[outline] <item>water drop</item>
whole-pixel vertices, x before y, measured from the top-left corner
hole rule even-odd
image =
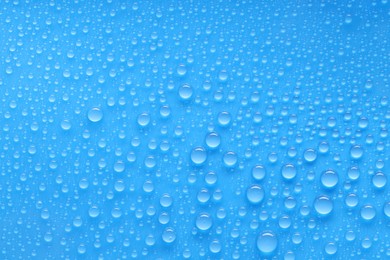
[[[317,156],[317,154],[315,150],[311,148],[310,148],[306,150],[305,149],[304,155],[304,159],[308,162],[312,162],[316,160]]]
[[[270,254],[276,250],[278,243],[277,237],[276,236],[273,232],[269,231],[266,231],[259,235],[259,236],[257,239],[257,247],[260,252],[264,254]]]
[[[325,196],[321,196],[317,198],[314,203],[314,207],[318,214],[323,215],[327,215],[332,212],[333,208],[333,203],[331,199],[329,197]]]
[[[223,159],[224,165],[228,167],[234,167],[236,164],[238,159],[236,153],[235,153],[232,151],[228,151],[228,152],[224,154]]]
[[[332,170],[328,170],[324,172],[323,173],[321,176],[321,182],[324,187],[330,189],[335,187],[338,183],[338,176],[336,172]]]
[[[363,155],[363,149],[360,145],[356,145],[352,147],[350,151],[350,154],[353,159],[360,159]]]
[[[259,185],[252,185],[247,189],[246,196],[249,202],[253,204],[257,204],[261,203],[264,197],[264,192],[263,188]]]
[[[95,218],[99,216],[100,212],[100,211],[97,206],[93,206],[89,209],[88,213],[90,217]]]
[[[191,160],[195,165],[201,165],[206,161],[207,157],[207,153],[205,149],[206,148],[200,147],[195,147],[191,152],[191,156],[190,154]]]
[[[209,246],[209,250],[213,253],[219,253],[221,251],[222,247],[220,242],[218,242],[220,241],[216,239],[212,241]]]
[[[165,195],[164,193],[160,199],[160,204],[161,206],[166,208],[171,206],[173,202],[173,200],[171,196],[169,194],[165,193]]]
[[[264,179],[265,175],[266,175],[266,171],[264,166],[262,165],[255,165],[252,169],[252,177],[257,180],[261,180]]]
[[[145,112],[143,113],[142,113],[138,116],[137,121],[138,125],[142,127],[143,127],[147,126],[150,122],[151,119],[149,114]]]
[[[97,122],[101,121],[103,117],[103,113],[100,108],[96,107],[93,108],[88,111],[88,115],[87,115],[89,120],[92,122]]]
[[[335,243],[331,242],[329,243],[325,246],[325,251],[328,255],[332,255],[336,254],[337,250],[337,247]]]
[[[295,166],[291,164],[287,164],[283,166],[281,171],[283,178],[287,180],[291,180],[291,179],[295,178],[295,177],[297,173]]]
[[[209,230],[212,226],[212,217],[207,213],[200,213],[196,220],[196,226],[199,230],[204,231]]]
[[[386,217],[387,216],[389,219],[390,217],[390,201],[388,202],[384,205],[383,211]]]
[[[221,142],[221,139],[219,135],[217,133],[213,132],[206,135],[205,142],[208,147],[212,149],[218,148]]]
[[[179,95],[182,100],[188,100],[192,97],[193,93],[193,90],[191,86],[187,84],[182,85],[179,89]]]
[[[225,112],[220,112],[218,115],[218,121],[219,125],[225,127],[223,126],[228,126],[230,124],[231,120],[231,116],[229,112],[223,111]]]
[[[172,243],[176,240],[176,234],[173,228],[167,227],[169,228],[166,228],[163,232],[162,237],[163,241],[169,244]]]
[[[386,186],[387,182],[387,178],[386,175],[381,172],[376,173],[373,177],[372,180],[373,185],[377,188],[380,189]]]
[[[364,205],[361,209],[360,214],[363,220],[369,221],[373,219],[376,215],[376,211],[374,207],[371,205]]]
[[[357,166],[353,166],[349,168],[347,174],[349,178],[350,179],[354,181],[358,179],[360,175],[360,172],[358,167]]]

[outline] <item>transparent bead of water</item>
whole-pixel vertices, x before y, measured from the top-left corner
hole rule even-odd
[[[332,200],[328,197],[324,195],[317,198],[314,203],[314,207],[317,213],[324,216],[329,214],[332,212],[333,208],[333,204]]]
[[[191,156],[190,154],[191,160],[195,165],[201,165],[206,161],[207,157],[207,153],[205,149],[206,148],[200,147],[195,147],[191,152]]]
[[[256,244],[259,251],[264,254],[269,254],[273,253],[276,249],[278,245],[278,240],[276,235],[271,231],[265,231],[258,236]]]
[[[281,172],[284,179],[289,180],[291,180],[296,177],[297,171],[294,165],[290,164],[285,164],[287,165],[282,166],[282,168]]]
[[[251,186],[247,189],[246,196],[249,202],[253,204],[257,204],[261,203],[264,197],[264,192],[263,188],[259,185],[256,184]]]
[[[103,117],[103,113],[100,108],[96,107],[93,108],[88,111],[88,115],[87,115],[89,120],[92,122],[97,122],[101,121]]]
[[[208,213],[200,213],[196,220],[196,226],[199,230],[204,231],[209,230],[212,226],[213,223],[212,218]]]

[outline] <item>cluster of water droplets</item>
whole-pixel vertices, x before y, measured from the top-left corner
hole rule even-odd
[[[76,0],[72,3],[17,1],[6,1],[0,8],[3,52],[0,67],[1,117],[0,154],[1,176],[0,193],[2,242],[0,246],[1,259],[114,259],[118,258],[165,259],[177,258],[238,259],[294,259],[335,257],[342,259],[390,257],[387,231],[390,223],[390,201],[387,181],[389,156],[389,70],[385,58],[389,51],[387,1],[367,3],[343,3],[341,7],[328,3],[289,4],[282,6],[266,2],[248,1],[235,2],[227,1],[168,3],[108,1],[89,3]]]

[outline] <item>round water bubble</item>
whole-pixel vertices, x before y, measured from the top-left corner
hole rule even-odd
[[[143,113],[142,113],[138,116],[137,121],[138,125],[142,127],[143,127],[147,126],[150,122],[151,119],[149,114],[145,112]]]
[[[163,241],[169,244],[174,242],[176,239],[176,234],[174,229],[169,227],[167,228],[163,231],[162,236]]]
[[[91,218],[95,218],[99,216],[100,215],[100,211],[97,206],[93,206],[89,209],[88,213]]]
[[[221,138],[220,137],[217,133],[213,132],[208,134],[207,135],[205,139],[206,144],[209,148],[213,149],[218,148],[221,142]]]
[[[360,214],[363,220],[369,221],[373,219],[376,215],[376,211],[374,207],[371,205],[366,205],[361,208]]]
[[[182,100],[188,100],[192,97],[193,93],[193,91],[192,87],[188,84],[186,84],[182,85],[179,89],[179,95]]]
[[[165,193],[165,195],[164,193],[160,199],[160,204],[161,206],[166,208],[171,206],[173,202],[173,200],[171,196],[169,194]]]
[[[93,108],[88,111],[88,115],[87,115],[89,120],[92,122],[97,122],[101,121],[103,117],[103,113],[100,108],[96,107]]]
[[[261,203],[264,197],[264,192],[263,188],[259,185],[252,185],[247,189],[246,196],[249,202],[253,204],[257,204]]]
[[[324,154],[328,152],[329,150],[329,144],[326,142],[322,142],[320,143],[318,148],[320,153]]]
[[[218,124],[221,126],[228,126],[230,124],[231,120],[231,116],[229,112],[223,111],[218,114]]]
[[[335,243],[331,242],[329,243],[325,246],[325,251],[328,255],[332,255],[336,254],[337,250],[337,247]]]
[[[336,172],[332,170],[328,170],[324,172],[323,173],[321,176],[321,181],[322,185],[326,188],[334,188],[338,183],[338,176]]]
[[[255,165],[252,169],[252,177],[257,180],[261,180],[264,179],[264,178],[266,174],[266,170],[264,166],[262,165]]]
[[[306,150],[305,150],[304,154],[304,158],[307,162],[311,162],[315,161],[317,157],[317,153],[314,149],[310,148]]]
[[[358,179],[360,176],[360,171],[358,167],[357,166],[353,166],[349,168],[347,174],[349,178],[349,179],[353,180],[353,181]]]
[[[294,165],[292,164],[287,164],[283,166],[281,172],[284,179],[289,180],[291,180],[296,177],[297,171]]]
[[[205,149],[206,148],[200,147],[195,147],[191,152],[191,156],[190,154],[191,160],[195,165],[199,165],[203,164],[206,161],[207,157],[207,153]]]
[[[390,201],[386,203],[383,208],[383,211],[386,217],[390,218]]]
[[[213,185],[217,182],[217,174],[214,172],[208,172],[205,176],[205,181],[208,185],[212,186]]]
[[[200,213],[196,220],[196,226],[199,230],[204,231],[209,230],[212,226],[213,223],[212,218],[208,213]]]
[[[363,149],[360,145],[356,145],[352,147],[350,151],[350,154],[353,159],[360,159],[363,155]]]
[[[385,174],[381,172],[378,172],[373,176],[372,181],[373,185],[377,188],[380,189],[386,186],[387,182],[387,178]]]
[[[61,123],[61,128],[66,131],[70,130],[72,125],[71,126],[71,122],[68,120],[63,120]]]
[[[218,77],[220,81],[226,81],[228,78],[228,74],[226,70],[221,70],[219,73]]]
[[[185,65],[181,64],[177,67],[177,72],[179,76],[183,76],[187,73],[187,69],[186,69]]]
[[[359,200],[357,196],[358,195],[351,193],[353,194],[350,194],[346,197],[345,202],[347,206],[352,208],[357,206],[359,202]]]
[[[220,241],[216,239],[212,241],[209,246],[209,250],[213,253],[219,253],[221,251],[222,247],[220,242],[218,242]]]
[[[224,165],[228,167],[234,167],[236,164],[238,159],[236,153],[232,151],[228,151],[228,152],[224,154],[223,159]]]
[[[329,197],[325,196],[321,196],[317,198],[314,203],[314,207],[317,213],[321,215],[327,215],[332,212],[333,208],[333,203],[331,199]]]
[[[269,231],[265,231],[258,236],[256,245],[259,251],[264,254],[270,254],[276,250],[278,243],[277,237],[276,236],[273,232]]]

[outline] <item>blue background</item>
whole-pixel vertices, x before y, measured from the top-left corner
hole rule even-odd
[[[15,1],[0,1],[0,107],[0,249],[1,259],[204,259],[389,259],[390,198],[387,177],[389,170],[389,97],[390,9],[387,1],[241,1]],[[320,196],[326,196],[327,204],[317,204]],[[254,186],[257,190],[251,198],[248,189]],[[252,169],[257,166],[264,170],[261,174]],[[292,172],[284,172],[285,165],[290,165]],[[219,138],[208,140],[210,132]],[[333,179],[323,173],[332,170]],[[205,222],[199,221],[200,216],[205,216]]]

